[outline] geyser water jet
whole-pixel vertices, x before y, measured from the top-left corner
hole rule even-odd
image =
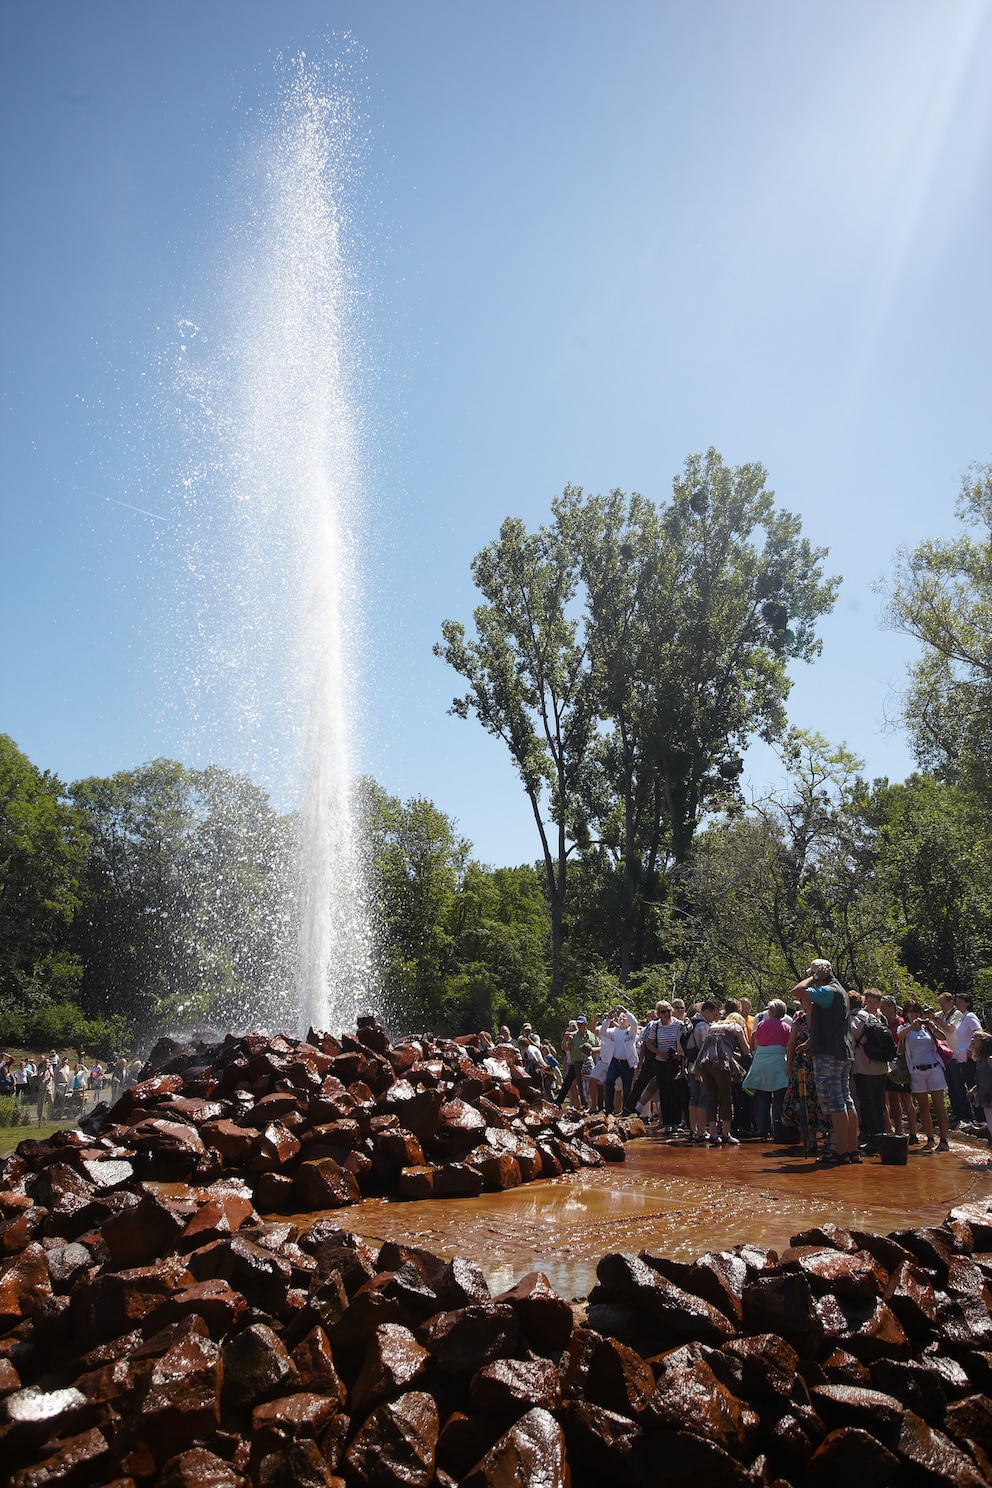
[[[197,629],[207,643],[193,682],[194,708],[201,719],[200,744],[261,780],[280,809],[293,808],[295,836],[290,907],[283,919],[296,948],[273,946],[273,957],[292,970],[298,1027],[349,1028],[368,996],[369,936],[354,801],[355,671],[360,629],[356,544],[360,479],[359,445],[352,390],[355,366],[354,291],[343,248],[345,190],[353,166],[352,123],[346,94],[321,86],[320,71],[299,58],[292,63],[277,116],[257,144],[250,173],[230,211],[233,261],[225,267],[221,298],[227,302],[220,351],[203,351],[204,331],[189,324],[184,331],[184,389],[204,446],[187,478],[187,506],[194,527],[186,558],[197,592]],[[285,1003],[269,1008],[245,1007],[244,1020],[272,1024],[293,1015]]]

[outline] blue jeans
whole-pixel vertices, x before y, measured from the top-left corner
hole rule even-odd
[[[605,1084],[605,1111],[608,1115],[613,1113],[616,1083],[618,1076],[621,1082],[623,1091],[623,1107],[627,1108],[630,1103],[630,1096],[634,1072],[632,1066],[624,1060],[613,1058],[608,1066]]]

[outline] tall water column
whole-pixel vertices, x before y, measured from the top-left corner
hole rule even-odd
[[[226,306],[219,346],[186,361],[187,394],[209,436],[190,477],[198,524],[188,563],[199,584],[200,630],[208,639],[202,670],[226,716],[215,733],[228,735],[239,765],[260,778],[281,808],[294,810],[296,831],[287,932],[295,937],[295,1004],[299,1027],[350,1028],[368,993],[369,937],[353,794],[356,661],[360,631],[355,549],[360,483],[356,421],[350,396],[354,368],[353,287],[343,251],[342,185],[350,169],[351,127],[346,96],[321,86],[319,71],[298,58],[290,67],[277,115],[261,137],[229,211],[229,244],[217,299]],[[187,326],[185,351],[203,329]],[[265,1009],[249,1009],[245,1015],[265,1022]],[[286,1017],[285,1005],[270,1012],[270,1022]]]

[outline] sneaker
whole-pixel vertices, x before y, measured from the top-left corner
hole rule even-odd
[[[722,1138],[723,1145],[732,1146],[736,1146],[740,1145],[740,1140],[736,1137],[732,1135],[727,1135]]]
[[[817,1166],[820,1168],[832,1168],[844,1164],[845,1159],[842,1155],[829,1149],[817,1159]]]
[[[862,1155],[858,1152],[844,1154],[844,1161],[850,1165],[859,1165],[863,1163]]]
[[[919,1145],[920,1140],[919,1136],[915,1134],[911,1134],[908,1138],[908,1144],[911,1146]]]

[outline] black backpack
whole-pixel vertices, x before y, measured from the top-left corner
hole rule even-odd
[[[695,1041],[696,1030],[701,1024],[708,1027],[707,1020],[701,1016],[694,1016],[681,1033],[679,1037],[680,1046],[684,1054],[697,1051]]]
[[[861,1020],[865,1035],[859,1041],[867,1058],[873,1062],[889,1063],[895,1059],[897,1052],[896,1041],[889,1028],[882,1020],[873,1015],[867,1015]]]

